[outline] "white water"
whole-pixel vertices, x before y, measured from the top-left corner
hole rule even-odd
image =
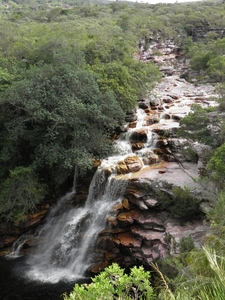
[[[115,143],[114,147],[117,154],[102,161],[101,165],[94,176],[90,186],[88,198],[85,205],[81,207],[71,209],[71,205],[68,205],[70,197],[76,192],[76,179],[74,182],[74,187],[72,191],[59,200],[57,204],[51,211],[48,217],[46,224],[39,229],[35,238],[38,240],[38,245],[31,254],[27,262],[28,266],[26,274],[27,278],[38,281],[55,283],[61,280],[75,281],[84,277],[87,270],[92,265],[95,252],[97,236],[106,227],[107,217],[111,212],[114,205],[121,201],[126,187],[127,181],[123,181],[120,177],[116,175],[116,166],[117,162],[123,160],[128,156],[137,155],[141,158],[148,157],[149,153],[153,152],[154,146],[158,136],[152,132],[152,126],[147,126],[145,121],[146,113],[141,109],[137,109],[137,125],[135,129],[130,128],[124,133],[120,135],[120,137]],[[179,94],[179,100],[174,101],[172,105],[168,107],[164,104],[164,112],[158,114],[160,121],[157,127],[164,128],[173,128],[180,125],[172,117],[168,120],[162,117],[165,112],[172,115],[174,111],[179,109],[177,113],[184,115],[191,110],[189,102],[195,102],[184,93],[195,88],[189,83],[180,81],[178,76],[174,76],[166,77],[155,89],[155,93],[167,96],[169,92]],[[141,129],[148,130],[147,141],[142,149],[133,153],[129,139],[134,130]],[[23,246],[24,242],[30,238],[29,234],[24,236],[15,243],[11,257],[20,255],[20,250]],[[113,174],[108,177],[104,170],[109,167]],[[75,179],[77,171],[75,168]]]
[[[36,239],[38,243],[30,254],[27,261],[27,266],[26,277],[32,280],[55,283],[63,280],[70,281],[74,281],[85,277],[85,273],[93,262],[93,257],[95,253],[95,245],[98,235],[106,226],[107,218],[110,214],[113,206],[122,200],[126,187],[127,181],[122,180],[116,173],[116,163],[128,156],[135,155],[132,151],[129,137],[135,129],[128,129],[126,133],[122,134],[119,139],[115,142],[114,147],[116,154],[102,161],[101,165],[96,172],[91,183],[87,200],[83,207],[72,207],[69,203],[70,198],[76,193],[76,184],[77,170],[75,167],[73,189],[58,201],[56,205],[52,208],[44,225],[38,228],[36,235],[26,234],[16,241],[12,253],[8,256],[13,257],[20,256],[20,251],[25,243],[29,240]],[[142,128],[144,124],[144,119],[146,115],[143,110],[139,109],[137,111],[138,120],[136,129]],[[107,167],[111,167],[114,172],[111,176],[107,176],[104,170]],[[146,145],[152,144],[152,136],[150,132]],[[146,147],[145,151],[150,151]]]
[[[92,255],[94,251],[97,234],[105,228],[107,216],[110,212],[111,208],[120,200],[124,192],[126,185],[124,181],[111,177],[107,178],[102,170],[98,169],[92,181],[89,192],[88,198],[84,207],[70,209],[60,214],[60,212],[68,199],[68,195],[59,201],[57,208],[54,208],[50,215],[46,224],[42,229],[39,235],[39,244],[29,258],[28,263],[29,268],[26,275],[29,279],[47,282],[55,283],[61,280],[72,281],[85,277],[85,273],[92,262]]]

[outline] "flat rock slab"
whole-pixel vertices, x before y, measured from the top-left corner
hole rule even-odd
[[[145,167],[138,172],[127,175],[123,175],[127,180],[131,180],[146,181],[146,180],[154,182],[156,188],[158,183],[160,189],[160,182],[166,182],[174,186],[178,186],[182,188],[187,187],[190,189],[195,196],[201,198],[202,200],[207,199],[211,200],[215,198],[214,192],[210,189],[209,183],[204,185],[198,181],[199,177],[199,172],[197,164],[185,162],[181,164],[176,162],[162,162],[164,163],[157,164],[153,166],[149,166]]]

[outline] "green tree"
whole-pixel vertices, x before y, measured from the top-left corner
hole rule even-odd
[[[152,286],[150,286],[150,274],[147,270],[146,272],[143,267],[135,267],[131,268],[129,275],[125,274],[124,270],[119,267],[118,264],[114,263],[92,279],[92,283],[88,285],[83,285],[75,284],[74,289],[69,295],[64,295],[64,300],[73,300],[77,299],[84,300],[88,299],[93,300],[100,299],[98,300],[115,299],[128,300],[134,299],[147,300],[151,300],[155,299],[155,297]]]
[[[9,176],[1,186],[0,199],[0,210],[1,218],[7,221],[15,221],[19,218],[25,215],[26,213],[35,211],[37,209],[36,205],[40,203],[43,200],[46,193],[46,187],[44,184],[40,183],[37,177],[33,168],[31,166],[27,167],[18,167],[11,171]]]
[[[180,240],[179,247],[180,253],[185,253],[189,252],[193,249],[195,248],[193,239],[189,236],[184,236],[186,237],[182,237]]]
[[[209,61],[207,64],[208,68],[207,67],[207,72],[211,77],[220,81],[221,81],[225,80],[225,57],[223,56],[218,56],[210,60]]]
[[[49,181],[57,186],[63,183],[73,169],[76,164],[83,172],[92,165],[93,156],[104,156],[110,148],[109,137],[113,129],[123,120],[124,114],[113,93],[109,91],[104,93],[100,91],[93,75],[76,64],[76,59],[72,60],[58,54],[51,65],[41,65],[24,72],[23,79],[15,83],[1,95],[1,108],[4,113],[2,124],[4,125],[3,133],[4,139],[2,146],[0,158],[5,165],[14,163],[13,166],[33,164],[40,173]],[[14,149],[10,153],[8,149]]]
[[[178,219],[182,223],[194,218],[199,215],[200,212],[199,207],[199,203],[198,199],[193,196],[188,188],[185,186],[184,188],[176,187],[173,188],[173,194],[171,195],[165,192],[159,191],[159,195],[161,202],[162,207],[170,212],[172,217]]]
[[[182,136],[187,138],[187,137],[200,142],[207,144],[211,144],[212,140],[209,129],[207,126],[209,123],[209,119],[208,115],[207,110],[203,108],[199,105],[198,104],[194,104],[191,108],[191,112],[185,117],[180,121],[181,127],[178,131],[178,136]]]
[[[197,51],[196,51],[193,57],[190,62],[190,64],[191,68],[197,71],[204,70],[206,70],[208,67],[208,63],[211,58],[212,58],[212,52],[205,49],[201,49],[202,47]],[[197,50],[196,48],[195,50]]]
[[[225,143],[218,147],[213,155],[209,161],[208,166],[209,170],[213,173],[211,173],[211,177],[220,185],[224,183],[225,173]]]
[[[217,100],[219,103],[219,110],[221,111],[225,111],[225,82],[221,83],[217,85],[215,90],[217,94],[218,93],[219,94],[219,98]]]

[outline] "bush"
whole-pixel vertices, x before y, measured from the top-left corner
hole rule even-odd
[[[182,237],[180,241],[179,247],[180,253],[184,253],[189,252],[193,249],[195,248],[193,240],[191,237]]]
[[[106,300],[116,299],[125,300],[137,299],[144,300],[151,300],[155,299],[153,289],[150,285],[150,274],[148,271],[144,271],[144,267],[134,267],[130,270],[130,274],[125,274],[123,269],[120,268],[118,264],[114,263],[108,267],[98,275],[94,277],[89,285],[85,284],[81,285],[75,283],[74,290],[68,295],[64,294],[64,300],[73,300],[77,299],[82,300]]]
[[[189,189],[186,187],[183,189],[179,187],[174,187],[172,191],[173,191],[173,195],[169,195],[168,193],[164,192],[160,192],[159,195],[161,199],[162,205],[162,207],[170,212],[172,217],[181,221],[182,222],[187,221],[196,217],[199,213],[199,203],[197,199],[191,194]]]
[[[210,135],[210,131],[207,126],[210,122],[207,112],[207,110],[203,108],[199,105],[198,104],[194,104],[191,108],[192,109],[190,113],[180,121],[181,128],[178,130],[177,135],[180,136],[204,143],[208,145],[212,144],[212,138]]]
[[[23,217],[26,213],[31,212],[36,210],[36,205],[42,201],[46,193],[46,189],[45,185],[40,183],[37,178],[32,167],[18,167],[11,171],[9,176],[1,186],[0,199],[0,212],[2,217],[7,221],[15,221]]]
[[[215,203],[213,208],[212,209],[208,211],[207,215],[211,222],[211,230],[213,231],[214,235],[224,238],[225,236],[225,220],[224,216],[225,212],[225,191],[221,191],[218,195]]]
[[[211,176],[217,183],[217,185],[223,187],[224,182],[225,170],[225,142],[224,144],[217,148],[214,154],[211,158],[208,164],[208,168],[212,171]]]

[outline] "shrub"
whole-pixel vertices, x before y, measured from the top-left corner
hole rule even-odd
[[[192,139],[196,141],[210,145],[212,142],[212,138],[210,135],[210,131],[208,127],[207,127],[210,122],[208,117],[207,110],[203,108],[199,105],[198,104],[194,104],[191,108],[192,109],[190,113],[180,121],[181,128],[178,130],[177,135],[183,137]]]
[[[170,211],[172,217],[179,220],[183,222],[193,218],[194,217],[199,214],[199,204],[198,199],[197,199],[191,194],[190,190],[186,187],[183,189],[179,187],[174,187],[172,191],[173,191],[173,195],[169,195],[168,193],[160,191],[159,195],[162,203],[162,207],[167,210]]]
[[[74,299],[84,300],[88,299],[89,300],[106,300],[116,299],[125,300],[137,299],[144,300],[151,300],[155,299],[153,289],[150,285],[150,274],[148,271],[144,271],[144,267],[134,267],[130,270],[130,274],[125,274],[123,269],[120,268],[118,264],[114,263],[108,267],[98,275],[94,277],[89,285],[85,284],[81,285],[75,283],[74,290],[68,295],[64,294],[64,300],[76,300]]]
[[[221,183],[223,187],[224,182],[225,170],[225,142],[224,144],[217,148],[214,154],[211,158],[208,164],[208,168],[212,171],[211,175],[214,180],[215,180],[220,187]]]
[[[184,253],[189,252],[193,249],[194,249],[195,246],[194,245],[193,239],[191,237],[187,236],[188,237],[182,237],[180,241],[179,247],[180,253]]]
[[[9,176],[1,186],[0,199],[0,212],[2,217],[7,221],[15,221],[21,219],[26,213],[31,212],[36,210],[36,205],[42,201],[46,193],[46,186],[38,181],[33,168],[31,166],[27,167],[18,167],[11,171]]]

